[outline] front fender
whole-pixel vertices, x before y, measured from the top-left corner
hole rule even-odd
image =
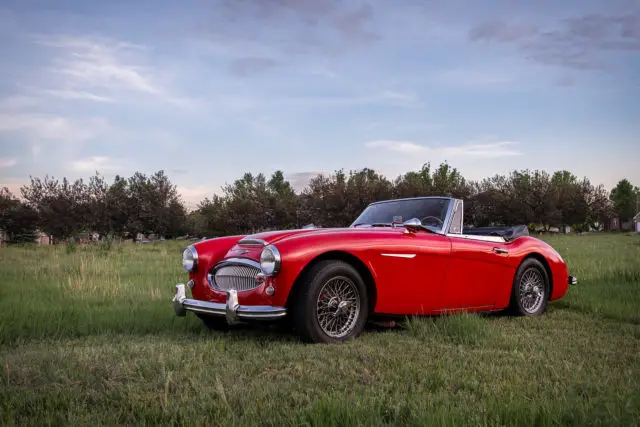
[[[195,272],[189,272],[189,279],[198,284],[207,284],[207,273],[213,265],[223,258],[230,249],[244,236],[242,235],[235,235],[210,239],[198,242],[192,245],[196,250],[198,254],[198,264]],[[210,300],[212,297],[209,286],[197,286],[192,289],[194,299]]]
[[[367,254],[371,244],[363,244],[362,236],[342,236],[333,234],[325,235],[301,235],[286,239],[275,244],[281,254],[281,271],[270,280],[276,290],[273,302],[278,305],[285,306],[296,281],[309,265],[319,258],[332,253],[336,253],[336,258],[345,259],[355,265],[361,271],[366,268],[372,282],[376,283],[376,274]]]

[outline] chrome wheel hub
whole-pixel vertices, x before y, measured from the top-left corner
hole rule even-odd
[[[545,296],[544,293],[544,284],[541,272],[532,268],[525,271],[520,282],[519,291],[520,289],[520,302],[523,309],[524,310],[529,313],[535,313],[540,308],[544,301]]]
[[[333,338],[340,338],[349,334],[357,322],[360,311],[360,301],[358,288],[352,280],[343,276],[332,278],[325,282],[321,289],[317,300],[316,311],[318,321],[320,327],[324,333]]]

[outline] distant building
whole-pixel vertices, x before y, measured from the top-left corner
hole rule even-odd
[[[621,222],[619,218],[615,218],[611,220],[611,222],[610,226],[611,230],[619,230],[617,229],[628,231],[634,230],[637,226],[633,225],[636,224],[636,219],[638,216],[637,214],[632,221]]]
[[[35,243],[40,244],[48,245],[51,244],[51,240],[49,236],[46,234],[40,231],[38,231],[35,236],[34,241]],[[0,246],[2,246],[6,245],[7,241],[9,240],[9,236],[7,232],[3,230],[0,230]]]
[[[40,244],[47,245],[51,244],[51,240],[49,236],[48,235],[44,233],[39,231],[36,236],[36,243]]]
[[[639,212],[634,216],[633,220],[634,228],[636,232],[640,232],[640,212]]]

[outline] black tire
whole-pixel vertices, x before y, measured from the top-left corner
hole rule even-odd
[[[337,260],[326,260],[318,263],[306,274],[295,293],[292,303],[292,318],[293,326],[304,342],[311,343],[340,343],[359,336],[365,326],[369,313],[367,291],[364,281],[356,269],[351,265],[345,262]],[[348,287],[355,295],[345,310],[350,313],[348,317],[353,319],[345,321],[347,328],[343,333],[332,335],[321,326],[317,309],[318,298],[325,285],[331,286]],[[339,298],[332,298],[327,300],[327,311],[340,311],[337,307],[343,300]],[[331,314],[322,314],[322,319],[328,319]]]
[[[225,332],[230,329],[229,325],[224,317],[212,316],[200,314],[198,312],[197,316],[201,319],[203,323],[208,329],[221,332]]]
[[[550,281],[546,269],[540,261],[534,258],[526,258],[520,265],[517,270],[513,280],[510,304],[510,310],[512,314],[520,316],[538,316],[542,314],[546,311],[548,305],[550,289]],[[536,286],[542,292],[541,296],[535,296],[535,292]],[[529,282],[533,288],[529,288],[533,293],[527,292],[528,288],[526,282]]]

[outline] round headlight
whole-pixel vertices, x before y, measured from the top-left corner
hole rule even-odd
[[[193,246],[189,246],[183,251],[182,264],[186,271],[190,272],[194,271],[197,265],[198,257],[197,251]]]
[[[260,260],[260,266],[262,270],[265,275],[272,275],[277,274],[280,268],[281,260],[280,254],[276,247],[272,245],[269,245],[264,248],[261,253]]]

